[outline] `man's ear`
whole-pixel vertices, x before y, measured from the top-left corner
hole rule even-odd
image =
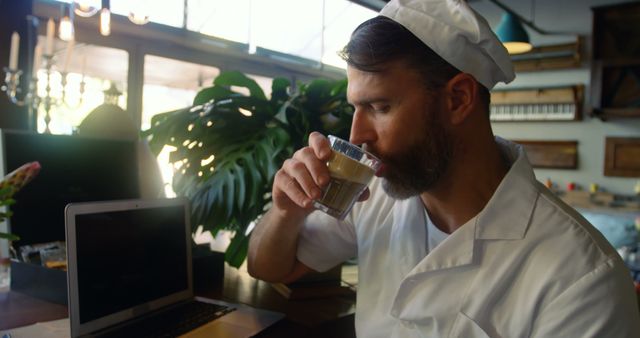
[[[479,90],[477,81],[470,75],[466,73],[459,73],[449,80],[445,86],[445,89],[448,95],[444,96],[447,98],[446,104],[449,111],[450,121],[453,125],[461,124],[474,111],[479,99],[478,90]]]

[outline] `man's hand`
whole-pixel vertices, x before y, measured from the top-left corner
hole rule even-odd
[[[309,135],[309,146],[303,148],[296,151],[292,158],[285,161],[281,169],[276,173],[272,190],[273,207],[263,216],[254,229],[250,240],[248,256],[248,271],[254,277],[273,282],[289,282],[312,270],[296,259],[297,246],[299,233],[305,218],[314,210],[313,201],[322,197],[323,191],[329,182],[330,178],[327,162],[331,157],[332,151],[328,139],[320,133],[314,132]],[[365,200],[369,195],[369,191],[365,190],[359,200]]]
[[[280,212],[300,216],[305,216],[313,210],[313,200],[320,198],[324,187],[329,183],[329,172],[326,163],[331,156],[331,148],[328,139],[323,135],[317,132],[312,132],[309,137],[309,146],[300,149],[294,153],[293,157],[285,161],[281,169],[276,173],[272,190],[272,196],[275,208]]]

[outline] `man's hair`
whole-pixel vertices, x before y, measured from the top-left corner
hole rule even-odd
[[[427,89],[437,89],[443,87],[447,82],[461,71],[442,58],[412,33],[403,26],[389,18],[382,16],[377,16],[360,24],[354,31],[349,42],[339,54],[351,67],[368,72],[379,72],[383,70],[386,64],[392,61],[404,60],[408,66],[419,72]],[[480,98],[485,105],[488,113],[490,100],[489,90],[478,82]]]

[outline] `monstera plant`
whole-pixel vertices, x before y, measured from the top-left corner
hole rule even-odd
[[[289,80],[282,78],[273,79],[271,95],[269,99],[256,82],[240,72],[231,71],[222,73],[214,79],[212,86],[200,90],[194,98],[193,105],[185,108],[155,115],[148,130],[143,131],[142,135],[148,138],[152,151],[157,154],[166,146],[172,147],[169,161],[174,165],[173,188],[177,195],[190,199],[193,229],[201,225],[215,236],[221,230],[232,230],[234,235],[225,253],[225,259],[231,266],[238,267],[245,261],[248,245],[247,227],[266,211],[271,201],[270,193],[274,175],[284,161],[292,155],[294,151],[307,144],[308,133],[315,131],[348,138],[353,110],[346,100],[346,79],[337,81],[321,79],[298,85],[294,90]]]

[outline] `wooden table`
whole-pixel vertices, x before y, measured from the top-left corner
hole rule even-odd
[[[225,266],[225,272],[224,281],[204,290],[198,290],[197,295],[212,298],[238,303],[242,303],[255,307],[284,313],[287,317],[256,336],[263,338],[275,337],[279,338],[294,337],[314,338],[318,337],[355,337],[354,323],[355,301],[355,296],[326,297],[324,298],[292,301],[286,299],[281,295],[268,283],[254,279],[244,270],[239,270]],[[29,325],[38,322],[49,321],[68,317],[66,306],[45,301],[16,292],[6,290],[0,290],[0,330]]]

